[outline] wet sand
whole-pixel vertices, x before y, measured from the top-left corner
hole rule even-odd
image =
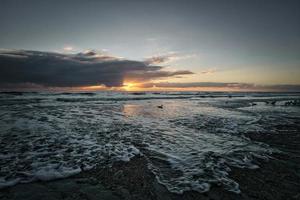
[[[110,168],[99,168],[84,172],[78,175],[65,179],[47,182],[38,182],[26,184],[20,184],[10,188],[0,190],[0,199],[7,200],[35,200],[42,199],[51,200],[80,199],[84,200],[109,199],[115,200],[122,199],[139,199],[143,200],[158,199],[165,200],[172,199],[176,200],[183,199],[189,200],[194,199],[213,200],[228,199],[242,199],[247,200],[254,199],[279,200],[291,199],[295,200],[300,198],[300,123],[293,126],[281,126],[277,127],[277,133],[250,133],[246,136],[253,140],[266,143],[282,152],[273,154],[269,161],[257,159],[256,161],[261,168],[254,170],[235,168],[230,172],[230,176],[239,183],[242,192],[238,194],[226,191],[221,185],[213,185],[209,192],[201,193],[191,191],[182,193],[182,195],[171,193],[162,185],[158,183],[154,176],[147,167],[146,157],[138,156],[127,162],[117,162]]]

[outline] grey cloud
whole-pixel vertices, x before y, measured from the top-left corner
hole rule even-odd
[[[145,61],[145,63],[150,64],[160,64],[166,62],[170,60],[170,57],[168,56],[153,56],[155,57],[147,58]]]
[[[173,72],[167,71],[163,71],[163,67],[159,66],[153,66],[144,61],[140,61],[128,60],[94,51],[89,51],[76,54],[66,54],[49,52],[18,50],[0,50],[0,87],[5,87],[5,85],[13,85],[28,84],[39,85],[49,87],[68,87],[87,86],[104,84],[109,87],[113,87],[122,86],[124,79],[129,78],[144,81],[160,78],[192,74],[190,71],[177,71]]]
[[[204,70],[200,73],[204,74],[212,74],[218,71],[216,70],[218,69],[213,68],[215,69],[210,69]]]
[[[148,88],[155,86],[157,87],[174,88],[185,88],[202,87],[226,87],[231,86],[231,87],[235,86],[236,88],[237,84],[238,83],[229,83],[211,82],[191,82],[185,83],[167,82],[161,82],[157,83],[147,83],[142,86]]]
[[[165,55],[154,56],[145,59],[145,63],[150,65],[153,64],[160,64],[167,63],[171,61],[183,59],[189,58],[193,56],[194,55],[180,55],[174,52],[169,52],[171,53],[163,54]]]
[[[300,85],[287,84],[283,85],[259,85],[248,83],[241,83],[233,82],[229,83],[219,82],[190,82],[186,83],[166,82],[160,82],[158,83],[146,83],[142,85],[145,88],[157,87],[168,88],[217,88],[226,88],[237,89],[258,91],[262,90],[275,91],[300,91]]]
[[[275,90],[284,91],[295,91],[300,92],[300,85],[296,84],[284,84],[280,85],[276,85],[262,86],[260,87],[263,87],[267,89]]]
[[[176,76],[174,77],[179,77],[182,75],[189,75],[194,74],[193,72],[185,70],[181,70],[173,72],[168,71],[164,71],[160,70],[161,71],[155,70],[151,71],[149,71],[146,73],[139,71],[132,72],[132,73],[127,75],[127,76],[130,80],[141,81],[148,81],[159,78],[164,78],[171,77]]]

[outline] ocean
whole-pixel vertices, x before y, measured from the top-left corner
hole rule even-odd
[[[130,162],[134,156],[144,156],[147,160],[147,166],[155,176],[158,182],[166,186],[169,191],[176,193],[181,193],[192,190],[200,192],[207,192],[213,184],[219,185],[232,192],[240,193],[239,183],[229,176],[230,169],[234,167],[254,170],[260,167],[258,162],[252,162],[257,158],[267,160],[271,157],[272,153],[281,151],[262,142],[253,141],[246,136],[252,133],[259,134],[271,133],[276,134],[278,126],[292,125],[300,119],[300,93],[227,92],[148,92],[142,93],[109,91],[105,92],[60,93],[56,92],[0,92],[0,188],[36,181],[46,181],[64,178],[98,167],[109,167],[118,161]]]

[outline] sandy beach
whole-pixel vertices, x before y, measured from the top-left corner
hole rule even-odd
[[[141,199],[172,199],[176,200],[183,199],[189,200],[196,199],[210,200],[233,199],[243,199],[247,200],[258,199],[276,200],[285,199],[295,200],[300,199],[299,186],[300,188],[300,178],[299,174],[300,166],[299,150],[300,140],[299,130],[300,126],[293,127],[284,127],[284,130],[276,135],[251,135],[253,140],[266,141],[271,145],[281,149],[282,153],[273,154],[269,161],[259,160],[255,160],[260,164],[260,169],[250,170],[246,170],[235,168],[230,172],[230,176],[234,177],[239,183],[242,193],[236,194],[227,191],[216,185],[212,187],[210,191],[205,193],[187,192],[181,195],[177,195],[169,192],[163,185],[159,184],[153,175],[148,169],[144,157],[137,157],[129,162],[116,162],[112,168],[100,169],[96,169],[82,173],[74,177],[65,179],[48,182],[39,182],[28,184],[21,184],[11,188],[1,190],[0,198],[4,200],[21,200],[25,199],[32,200],[39,199],[56,200],[73,199],[94,200],[99,199],[108,200],[129,199],[127,200]]]

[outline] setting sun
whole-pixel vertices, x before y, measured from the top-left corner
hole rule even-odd
[[[84,0],[0,0],[0,200],[23,200],[46,199],[56,200],[73,199],[155,200],[160,199],[176,200],[205,199],[273,200],[300,199],[300,10],[300,0]]]
[[[122,90],[129,91],[135,91],[140,89],[139,86],[139,84],[135,82],[124,82],[123,86],[121,88]]]

